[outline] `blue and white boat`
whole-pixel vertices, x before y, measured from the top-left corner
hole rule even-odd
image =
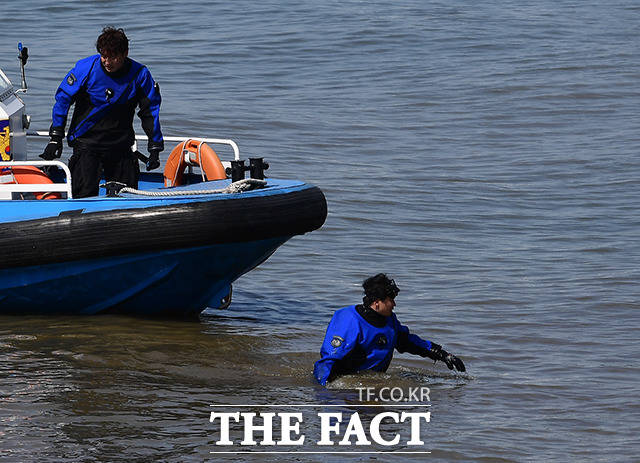
[[[165,173],[142,173],[138,189],[134,190],[116,185],[92,198],[72,199],[70,172],[64,162],[28,159],[27,137],[46,136],[46,132],[29,131],[23,103],[10,82],[0,69],[0,141],[2,145],[0,171],[0,314],[79,314],[122,313],[144,315],[194,315],[209,307],[225,307],[231,302],[231,285],[239,277],[262,263],[290,238],[321,228],[327,214],[326,202],[321,189],[301,181],[264,178],[263,171],[267,166],[258,158],[245,168],[236,144],[225,139],[198,139],[196,152],[186,150],[184,142],[174,150],[181,162],[203,165],[200,148],[225,142],[233,148],[235,161],[222,164],[233,178],[210,179],[204,168],[191,167],[182,176],[179,186],[169,186],[176,178]],[[54,166],[48,177],[40,172]],[[165,141],[184,140],[166,136]],[[243,179],[249,169],[253,178]]]

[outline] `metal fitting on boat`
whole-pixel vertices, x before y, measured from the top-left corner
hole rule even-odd
[[[226,174],[231,176],[232,182],[236,182],[245,179],[245,171],[250,171],[250,178],[262,180],[264,179],[264,171],[269,168],[269,164],[267,163],[261,158],[249,158],[250,166],[245,166],[245,160],[235,160],[231,161],[231,168],[226,168]]]
[[[244,164],[244,160],[232,160],[231,163],[231,168],[227,170],[227,176],[230,172],[231,176],[232,182],[236,182],[245,179],[245,171],[249,170]]]
[[[100,187],[106,188],[107,192],[106,191],[106,196],[111,198],[118,197],[120,192],[124,188],[128,186],[123,183],[115,181],[110,181],[100,185]]]
[[[264,170],[267,170],[269,168],[269,164],[265,162],[262,157],[257,158],[250,158],[250,167],[249,165],[250,172],[250,178],[256,179],[260,179],[260,180],[264,179]]]

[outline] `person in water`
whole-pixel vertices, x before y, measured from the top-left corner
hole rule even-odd
[[[393,280],[381,273],[364,280],[363,285],[364,292],[363,304],[345,307],[335,312],[328,326],[321,350],[321,359],[314,364],[314,374],[318,382],[324,385],[341,375],[354,373],[362,370],[387,371],[396,348],[401,353],[406,352],[444,362],[450,370],[455,369],[464,373],[466,369],[462,360],[444,350],[440,345],[410,333],[408,328],[400,323],[393,311],[399,289]]]
[[[65,77],[56,92],[52,115],[52,124],[49,131],[50,141],[40,156],[47,161],[61,157],[68,113],[71,105],[75,105],[67,136],[68,145],[73,147],[73,154],[69,160],[69,166],[72,176],[72,195],[78,198],[98,195],[100,179],[103,171],[106,181],[117,181],[134,188],[138,186],[139,168],[137,158],[131,148],[135,141],[133,118],[137,106],[142,127],[148,137],[148,150],[150,154],[146,167],[149,171],[160,166],[159,153],[164,147],[159,118],[161,99],[159,88],[146,67],[128,57],[128,39],[123,30],[106,26],[96,41],[97,54],[78,61]]]

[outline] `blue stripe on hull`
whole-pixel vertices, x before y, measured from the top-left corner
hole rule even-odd
[[[244,243],[231,243],[193,248],[123,256],[58,264],[0,270],[0,314],[14,313],[25,314],[90,314],[113,312],[141,315],[184,315],[197,314],[208,306],[217,307],[233,281],[265,260],[290,237],[280,237],[271,239]]]
[[[211,201],[222,201],[233,199],[241,201],[245,198],[267,197],[285,195],[289,193],[305,190],[313,186],[299,181],[268,179],[269,187],[235,194],[217,194],[171,197],[152,197],[129,194],[125,194],[121,197],[110,198],[103,195],[89,198],[52,200],[0,200],[0,223],[37,219],[58,216],[61,212],[79,210],[87,213],[114,210],[131,209],[138,209],[175,204]],[[224,188],[230,185],[230,180],[219,180],[172,188],[168,191],[181,191],[216,189]],[[148,189],[152,191],[167,191],[160,187],[162,183],[162,176],[156,176],[157,182],[140,181],[140,189]],[[105,193],[101,188],[101,194]]]

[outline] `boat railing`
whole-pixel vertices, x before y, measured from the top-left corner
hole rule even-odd
[[[33,193],[44,192],[57,192],[66,193],[67,199],[72,199],[71,178],[71,174],[67,165],[60,161],[31,160],[33,161],[6,161],[0,162],[0,170],[5,167],[30,166],[40,167],[55,166],[63,170],[65,174],[66,178],[64,183],[0,183],[0,200],[12,198],[12,193],[22,193],[29,192]]]
[[[201,141],[211,144],[222,144],[230,146],[234,153],[234,159],[239,162],[240,156],[239,149],[236,143],[232,139],[213,138],[174,136],[165,136],[163,138],[165,142],[181,142],[190,139]],[[49,135],[48,131],[38,131],[28,130],[26,133],[28,137],[39,137],[48,138]],[[148,137],[144,135],[135,134],[136,141],[147,141]]]

